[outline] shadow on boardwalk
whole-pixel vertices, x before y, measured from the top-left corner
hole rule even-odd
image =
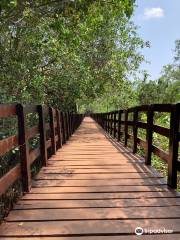
[[[154,234],[153,239],[179,239],[180,225],[180,199],[178,193],[168,189],[162,176],[155,172],[154,168],[145,166],[142,160],[130,153],[130,151],[107,136],[99,126],[90,118],[85,118],[80,127],[58,153],[49,159],[48,166],[42,168],[34,181],[31,192],[25,195],[14,207],[5,221],[0,227],[0,235],[1,239],[32,239],[55,240],[59,239],[68,240],[86,240],[114,239],[112,240],[125,239],[139,239],[134,233],[136,227],[142,227],[145,233],[139,238],[143,239],[152,239],[152,234],[148,236],[148,230],[158,230],[162,232],[168,230],[173,231],[173,234]]]

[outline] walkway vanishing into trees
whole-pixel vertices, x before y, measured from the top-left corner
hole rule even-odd
[[[102,128],[89,117],[85,117],[82,123],[72,136],[69,141],[48,160],[48,164],[41,169],[32,183],[32,188],[30,192],[25,194],[18,202],[0,227],[0,233],[1,239],[8,240],[31,239],[35,240],[40,239],[47,240],[75,240],[79,239],[83,240],[108,239],[139,239],[134,233],[136,227],[143,227],[145,235],[140,239],[151,239],[152,236],[145,232],[149,230],[173,230],[173,234],[153,235],[153,239],[180,239],[180,195],[172,189],[168,188],[163,177],[150,166],[146,166],[143,160],[131,153],[130,150],[107,135]]]

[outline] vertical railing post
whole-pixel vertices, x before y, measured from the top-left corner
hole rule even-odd
[[[24,111],[24,107],[20,104],[17,104],[16,109],[17,109],[18,121],[18,132],[20,156],[21,163],[22,181],[23,191],[25,192],[29,192],[31,187],[31,173],[29,157],[29,149],[28,138],[26,128],[26,116]]]
[[[113,126],[113,113],[111,111],[110,116],[110,133],[112,136]]]
[[[109,133],[109,113],[107,113],[107,133]]]
[[[62,137],[61,128],[61,124],[60,111],[58,110],[56,110],[56,114],[57,126],[57,132],[58,138],[57,147],[60,148],[62,147]]]
[[[102,113],[100,114],[99,115],[100,126],[103,127],[103,124]]]
[[[70,122],[70,112],[68,112],[68,137],[72,136],[71,135],[71,131]]]
[[[51,139],[52,149],[51,147],[52,151],[52,154],[53,156],[56,152],[56,147],[55,132],[55,128],[54,113],[54,109],[51,107],[49,107],[49,111],[50,123]]]
[[[72,134],[72,115],[73,115],[70,111],[70,116],[69,114],[70,120],[70,137]]]
[[[109,113],[109,135],[111,132],[111,113]]]
[[[128,110],[125,110],[125,114],[124,125],[124,146],[126,147],[127,146],[128,134]]]
[[[106,112],[104,116],[105,120],[105,130],[107,133],[108,129],[108,123],[107,118],[108,114]]]
[[[176,105],[172,105],[172,108],[170,120],[170,131],[169,148],[169,152],[168,171],[168,185],[172,188],[176,188],[177,186],[177,169],[178,151],[178,137],[179,129],[180,111],[180,104],[174,104]]]
[[[101,113],[100,115],[101,127],[104,128],[103,125],[104,125],[103,118],[103,114]]]
[[[42,105],[38,105],[39,122],[40,139],[40,145],[41,157],[43,166],[46,166],[47,165],[47,161],[48,157],[47,157],[46,140],[46,129],[45,118],[45,114],[44,107]]]
[[[67,112],[65,113],[66,117],[65,120],[66,118],[66,140],[70,139],[69,138],[69,118],[68,117],[69,113]]]
[[[62,137],[63,137],[62,141],[63,139],[62,143],[65,144],[66,142],[66,136],[65,127],[66,129],[65,124],[65,117],[64,119],[65,114],[62,112],[61,111],[61,116],[62,130]]]
[[[114,130],[113,135],[115,139],[116,137],[116,131],[117,133],[116,124],[117,126],[116,121],[116,112],[114,112],[114,116],[113,120],[114,124]]]
[[[147,116],[147,123],[146,140],[146,146],[145,163],[147,165],[151,165],[151,161],[152,149],[153,131],[153,115],[154,117],[153,105],[151,105],[148,107]]]
[[[76,130],[77,124],[77,112],[74,116],[74,132]]]
[[[102,127],[104,130],[104,113],[102,113],[101,116]]]
[[[74,128],[75,130],[74,125],[75,123],[74,120],[75,117],[73,112],[72,117],[72,135],[74,132]]]
[[[121,111],[122,110],[118,111],[118,141],[120,141],[121,137]]]
[[[136,153],[137,151],[137,126],[138,116],[138,112],[137,108],[134,108],[133,117],[133,153]]]

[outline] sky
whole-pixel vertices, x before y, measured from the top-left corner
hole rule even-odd
[[[138,5],[135,11],[133,18],[135,25],[140,26],[138,30],[140,37],[146,41],[150,41],[151,47],[146,49],[142,50],[143,55],[144,55],[146,60],[151,62],[149,64],[143,63],[141,67],[142,69],[146,69],[151,76],[150,79],[154,80],[160,77],[161,71],[163,66],[173,62],[173,51],[175,47],[175,40],[180,39],[180,0],[136,0],[136,5]]]

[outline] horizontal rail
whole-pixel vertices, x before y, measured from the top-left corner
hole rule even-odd
[[[30,165],[39,157],[40,157],[40,154],[41,152],[39,147],[35,149],[30,151],[29,155],[29,159]]]
[[[137,126],[138,128],[147,129],[147,123],[141,122],[137,122]]]
[[[143,139],[139,138],[137,138],[137,142],[142,148],[146,150],[147,148],[147,144]]]
[[[46,147],[47,149],[52,146],[51,141],[50,139],[46,141]]]
[[[11,136],[2,140],[0,140],[0,156],[3,156],[4,155],[11,150],[18,146],[18,137],[14,135],[15,136]]]
[[[171,112],[173,105],[174,104],[153,104],[152,107],[153,107],[153,111],[162,112]]]
[[[38,133],[39,135],[39,127],[37,126],[35,126],[27,130],[27,135],[28,139],[35,137]]]
[[[152,128],[153,131],[159,134],[169,138],[170,134],[170,129],[156,125],[153,125]]]
[[[2,177],[0,179],[0,195],[1,195],[6,192],[6,191],[15,181],[21,177],[21,167],[19,163],[14,167]]]
[[[152,152],[163,160],[167,162],[168,164],[169,156],[165,151],[164,151],[160,149],[153,145],[152,146]]]
[[[0,118],[4,118],[11,117],[16,115],[16,105],[0,104]]]

